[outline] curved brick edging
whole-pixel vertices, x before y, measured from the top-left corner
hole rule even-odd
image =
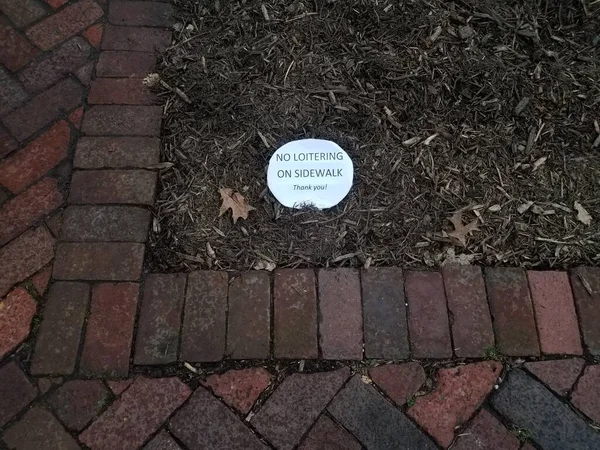
[[[171,43],[172,6],[165,2],[113,0],[0,0],[0,235],[0,448],[119,449],[312,449],[447,448],[533,448],[527,439],[544,448],[599,448],[600,438],[585,421],[600,422],[600,366],[592,363],[600,352],[600,269],[580,268],[569,273],[449,266],[438,272],[403,271],[399,268],[343,269],[234,273],[143,274],[143,260],[157,180],[162,108],[141,81],[155,67],[157,54]]]

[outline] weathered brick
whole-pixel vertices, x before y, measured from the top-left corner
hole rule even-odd
[[[185,274],[150,274],[145,281],[139,317],[135,349],[134,363],[140,365],[168,364],[177,360],[182,309],[185,291],[186,278]]]
[[[416,398],[414,406],[410,407],[407,413],[424,429],[437,440],[439,444],[446,448],[451,444],[457,427],[466,423],[492,390],[502,371],[502,364],[495,361],[487,361],[446,369],[439,369],[437,377],[437,385],[431,393]]]
[[[336,269],[334,270],[319,270],[319,303],[320,313],[319,338],[323,359],[349,359],[362,360],[363,327],[360,285],[358,270],[350,269]]]
[[[138,1],[111,1],[108,16],[110,23],[117,25],[140,26],[162,27],[167,28],[173,25],[173,6],[167,3],[161,3]]]
[[[0,0],[0,9],[17,27],[22,28],[34,22],[46,14],[46,9],[40,3],[35,0]]]
[[[548,354],[568,354],[581,355],[582,351],[577,318],[569,280],[566,272],[538,271],[528,271],[527,273],[540,341],[541,352]]]
[[[229,292],[229,310],[227,334],[227,354],[234,359],[265,359],[269,357],[270,349],[270,284],[269,275],[264,272],[255,271],[242,274],[231,281]]]
[[[0,427],[4,426],[7,422],[34,400],[37,394],[37,390],[30,382],[15,362],[10,362],[0,368]]]
[[[98,77],[127,77],[142,78],[155,71],[156,65],[156,56],[152,53],[117,51],[101,51],[96,68],[96,73]]]
[[[38,335],[31,367],[31,374],[54,374],[67,375],[74,372],[78,350],[81,338],[81,333],[89,300],[89,286],[83,283],[61,282],[56,282],[51,285],[43,314],[43,318]]]
[[[0,282],[0,297],[4,296],[9,290],[11,286],[28,278],[51,261],[54,255],[54,246],[55,240],[49,232],[42,226],[26,232],[3,247],[0,248]]]
[[[331,420],[328,416],[322,415],[311,429],[303,443],[298,448],[298,450],[362,450],[362,445],[341,427]]]
[[[231,411],[204,388],[199,386],[184,407],[179,410],[169,422],[169,429],[186,447],[192,449],[231,450],[267,450],[267,446],[263,444],[255,434]]]
[[[356,374],[344,387],[329,405],[328,410],[339,423],[355,436],[369,449],[407,449],[434,450],[436,447],[429,437],[422,432],[401,412],[385,399],[371,386],[362,382],[361,377]]]
[[[402,270],[397,268],[373,268],[362,272],[362,290],[364,325],[365,353],[366,358],[389,359],[405,359],[409,357],[408,329],[406,314],[403,277]]]
[[[0,128],[0,159],[3,158],[9,154],[15,149],[16,149],[18,145],[16,141],[10,136],[9,136],[7,132]]]
[[[4,245],[34,224],[37,221],[49,214],[61,205],[63,199],[61,194],[58,190],[56,179],[46,178],[19,195],[9,200],[0,207],[0,245]]]
[[[15,137],[21,141],[28,137],[53,121],[62,112],[71,110],[77,107],[81,102],[84,94],[82,86],[72,79],[65,79],[47,90],[37,95],[31,100],[2,119],[3,123]]]
[[[90,170],[88,171],[75,171],[72,176],[69,202],[76,204],[95,204],[112,203],[153,205],[157,176],[157,172],[138,170]]]
[[[461,433],[452,448],[454,450],[518,450],[520,447],[520,443],[516,436],[510,433],[491,413],[482,408],[463,433]]]
[[[2,44],[0,47],[0,63],[12,72],[16,71],[25,65],[35,57],[39,52],[29,42],[16,32],[6,19],[0,16],[0,41]]]
[[[69,0],[43,0],[54,9],[57,9],[65,4]]]
[[[93,72],[94,66],[94,61],[91,61],[86,64],[80,67],[75,73],[75,74],[81,83],[86,86],[90,84]]]
[[[25,88],[30,92],[36,92],[44,89],[50,86],[62,78],[69,73],[73,72],[87,62],[90,54],[90,46],[85,40],[80,37],[75,37],[60,46],[51,53],[45,58],[31,64],[19,73],[18,78]]]
[[[40,296],[45,293],[50,280],[51,275],[52,271],[51,265],[49,265],[44,268],[38,272],[31,278],[31,282]]]
[[[80,431],[84,429],[109,401],[110,395],[108,391],[100,381],[96,380],[70,380],[61,386],[48,397],[47,402],[52,409],[69,430]]]
[[[452,358],[452,353],[446,300],[442,276],[436,272],[418,272],[410,271],[406,273],[405,285],[409,314],[410,342],[414,358]]]
[[[313,270],[305,269],[287,269],[276,271],[274,277],[274,357],[279,358],[304,359],[318,359],[317,305],[315,275]]]
[[[228,283],[227,272],[212,272],[204,271],[189,273],[181,335],[181,360],[195,362],[210,362],[222,360],[225,354],[226,336],[226,322]]]
[[[6,356],[28,336],[30,331],[31,321],[36,312],[36,303],[28,292],[22,288],[16,288],[5,298],[0,300],[0,361]]]
[[[108,380],[107,383],[109,387],[113,392],[117,396],[124,392],[134,381],[134,379],[129,378],[131,379],[119,380]]]
[[[99,105],[91,108],[86,112],[82,129],[85,134],[90,135],[108,135],[159,136],[162,113],[162,107],[158,106],[120,105]]]
[[[520,370],[510,370],[505,378],[498,391],[491,399],[492,407],[516,427],[526,430],[536,444],[545,450],[586,450],[600,448],[600,434],[590,426],[570,408],[547,389]]]
[[[83,106],[78,108],[70,114],[69,114],[68,118],[75,128],[80,129],[83,118],[84,108]]]
[[[574,270],[570,276],[572,288],[579,317],[580,325],[584,343],[590,353],[596,356],[600,356],[600,328],[598,325],[600,322],[600,268],[581,267]],[[591,292],[588,292],[588,287]]]
[[[80,373],[117,377],[121,376],[126,377],[129,372],[129,363],[139,289],[139,285],[135,283],[102,283],[94,286],[92,290],[91,311],[87,324],[80,366]]]
[[[62,223],[62,211],[58,211],[48,219],[46,220],[46,224],[49,229],[54,236],[58,237]]]
[[[333,397],[349,377],[350,373],[349,368],[345,367],[335,371],[310,374],[293,374],[285,378],[250,421],[253,426],[270,442],[280,450],[290,450],[295,447]]]
[[[10,76],[10,75],[0,64],[0,116],[2,116],[21,105],[27,98],[27,94],[20,84]]]
[[[143,448],[143,450],[183,450],[169,434],[169,433],[163,430],[158,434],[147,444]]]
[[[55,417],[49,411],[37,406],[28,411],[21,419],[4,433],[3,438],[7,445],[11,448],[22,450],[50,449],[69,450],[79,450],[80,448],[76,441],[67,433]]]
[[[63,381],[63,377],[44,377],[42,378],[38,378],[38,388],[41,394],[46,394],[52,387],[60,385]]]
[[[580,374],[585,364],[585,360],[578,358],[571,358],[558,360],[529,362],[525,363],[525,368],[539,379],[555,392],[560,395],[566,396],[573,386]]]
[[[10,157],[0,163],[0,183],[16,194],[22,191],[53,168],[67,156],[70,139],[70,130],[66,121],[60,121],[40,137]]]
[[[578,380],[577,385],[571,396],[571,403],[582,412],[597,424],[600,423],[600,365],[591,365],[586,368],[582,377]]]
[[[144,245],[140,243],[60,243],[57,248],[53,274],[55,279],[66,280],[94,280],[117,281],[138,281],[141,275],[144,253]]]
[[[190,389],[177,378],[163,378],[153,379],[142,377],[138,377],[128,390],[127,389],[115,403],[86,429],[79,437],[82,442],[93,450],[127,450],[140,447],[148,437],[158,430],[161,425],[190,395]]]
[[[33,26],[26,31],[27,36],[42,50],[48,50],[57,44],[79,33],[92,24],[103,15],[102,9],[92,0],[81,0],[63,9],[59,12],[52,15]]]
[[[151,105],[157,103],[157,97],[143,84],[142,79],[136,78],[97,78],[92,82],[88,100],[89,104],[110,104],[133,105]]]
[[[108,242],[112,241],[133,242],[146,242],[151,216],[150,211],[144,208],[129,206],[70,206],[64,211],[63,225],[61,231],[61,240],[73,242],[85,241],[90,242]]]
[[[83,137],[78,142],[73,165],[77,168],[88,169],[115,168],[142,168],[157,164],[160,160],[160,140],[157,138],[143,137]]]
[[[532,303],[525,271],[519,268],[491,268],[485,270],[485,277],[489,304],[492,315],[497,344],[501,354],[509,356],[535,356],[540,354],[538,339]]]
[[[243,414],[248,414],[258,398],[271,383],[271,377],[268,371],[263,368],[249,368],[238,370],[230,370],[222,374],[214,374],[208,377],[202,384],[205,386],[210,387],[214,394],[221,398],[225,403],[241,412]]]
[[[442,271],[451,321],[451,329],[453,338],[454,352],[459,357],[486,357],[486,350],[494,346],[494,336],[483,276],[480,268],[476,266],[469,266],[454,264],[444,265]]]
[[[90,44],[95,48],[99,48],[101,43],[103,32],[103,24],[95,24],[86,29],[83,34]]]
[[[148,52],[161,52],[165,51],[171,41],[171,32],[167,30],[143,27],[124,27],[111,25],[107,25],[101,47],[104,50],[118,50]]]
[[[402,364],[388,364],[375,367],[369,369],[369,374],[374,382],[399,406],[404,405],[422,386],[426,380],[425,371],[418,362],[409,362]]]

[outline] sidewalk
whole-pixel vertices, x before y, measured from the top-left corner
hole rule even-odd
[[[0,0],[0,450],[9,449],[171,449],[377,450],[382,449],[600,449],[600,268],[579,268],[569,272],[447,265],[441,272],[404,271],[399,268],[253,271],[248,273],[194,272],[187,274],[151,274],[144,270],[144,256],[157,184],[163,102],[143,86],[142,79],[155,70],[157,56],[170,45],[173,8],[168,2],[117,0]]]

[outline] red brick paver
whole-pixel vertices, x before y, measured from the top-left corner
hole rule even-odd
[[[152,53],[135,52],[121,51],[104,51],[100,54],[96,69],[96,73],[98,77],[122,77],[143,78],[155,71],[156,63],[156,56]]]
[[[577,318],[572,294],[568,277],[565,272],[554,272],[528,271],[528,277],[540,340],[540,346],[543,353],[550,354],[564,354],[581,355],[582,351]]]
[[[189,273],[181,335],[181,351],[180,355],[182,360],[192,362],[203,362],[220,361],[225,356],[226,340],[226,325],[228,282],[228,275],[223,272],[214,272],[202,271]]]
[[[99,48],[101,43],[103,32],[103,24],[97,24],[91,26],[83,32],[83,34],[90,44],[95,48]]]
[[[275,271],[274,280],[274,352],[275,358],[308,359],[318,359],[317,329],[317,304],[316,283],[314,271],[310,270],[288,270]]]
[[[209,376],[203,384],[208,387],[227,404],[244,414],[248,413],[258,398],[271,383],[271,377],[268,371],[262,368],[249,368],[240,370],[230,370],[222,374],[217,374]]]
[[[183,450],[171,436],[169,433],[163,430],[152,439],[147,445],[143,447],[143,450]]]
[[[449,446],[454,437],[455,428],[465,423],[481,404],[492,389],[501,373],[502,366],[499,362],[489,361],[446,369],[440,369],[437,378],[437,386],[430,394],[416,398],[415,405],[408,409],[408,415],[437,440],[439,444],[445,447]]]
[[[15,362],[10,362],[0,368],[0,427],[2,427],[11,419],[31,402],[33,401],[37,394],[37,390],[29,381],[25,375]]]
[[[320,311],[319,340],[323,359],[362,359],[363,327],[360,283],[358,270],[350,269],[336,269],[334,270],[320,270],[318,274],[319,288]]]
[[[150,166],[159,162],[160,142],[158,138],[138,137],[85,137],[79,140],[76,151],[74,161],[75,168],[90,169],[117,168],[142,168]]]
[[[51,286],[43,314],[43,318],[38,335],[36,346],[30,370],[32,374],[51,374],[68,375],[74,372],[80,343],[82,330],[89,301],[89,286],[83,283],[67,282],[56,282]]]
[[[51,265],[45,267],[45,268],[38,272],[31,278],[31,282],[35,288],[39,295],[43,295],[45,293],[49,283],[52,271]]]
[[[108,242],[113,241],[146,242],[151,216],[150,210],[133,206],[105,206],[83,205],[81,206],[70,206],[65,210],[61,232],[61,240],[76,242],[80,241],[91,242]]]
[[[0,41],[2,44],[0,47],[0,63],[7,67],[12,72],[16,71],[25,65],[36,56],[39,52],[11,26],[5,18],[0,17]]]
[[[230,284],[229,295],[229,307],[227,347],[226,353],[233,359],[265,359],[269,357],[270,351],[270,281],[269,276],[266,272],[256,271],[243,274],[233,279]]]
[[[28,292],[22,288],[16,288],[4,299],[0,299],[0,361],[29,335],[31,321],[37,310],[37,306],[34,300]]]
[[[486,350],[494,346],[494,337],[484,281],[480,267],[451,264],[445,266],[442,270],[449,311],[451,316],[451,327],[455,354],[459,357],[482,357],[486,356]]]
[[[179,344],[179,336],[186,281],[185,275],[179,274],[150,274],[145,282],[139,317],[134,360],[135,364],[151,365],[172,363],[177,360]]]
[[[317,421],[307,436],[304,442],[298,448],[298,450],[360,450],[362,447],[359,442],[355,440],[352,436],[341,427],[334,422],[327,416],[321,416]]]
[[[570,278],[578,314],[584,343],[590,353],[596,356],[600,355],[600,328],[598,325],[600,322],[600,292],[600,268],[587,268],[582,267],[574,270],[571,274]]]
[[[157,177],[156,172],[139,170],[95,170],[93,171],[77,171],[73,173],[69,202],[76,204],[112,204],[116,203],[125,204],[135,204],[152,205],[154,201],[154,195]]]
[[[115,25],[142,26],[162,27],[167,28],[173,25],[172,14],[173,16],[173,7],[168,3],[160,3],[140,1],[122,1],[114,0],[110,2],[108,18],[110,22]]]
[[[80,448],[76,441],[66,431],[54,416],[48,411],[42,407],[36,406],[28,411],[21,419],[4,433],[3,438],[9,447],[21,450],[53,449],[68,450],[79,450]]]
[[[160,130],[162,111],[162,107],[158,106],[114,105],[99,105],[91,108],[85,113],[82,130],[86,135],[103,136],[159,136]]]
[[[369,369],[369,374],[376,385],[381,389],[399,406],[404,405],[422,386],[425,382],[426,378],[425,371],[418,362],[410,362],[403,364],[389,364],[379,366]]]
[[[532,303],[525,270],[517,268],[493,268],[485,270],[485,276],[488,295],[488,300],[493,319],[493,323],[496,336],[497,345],[501,353],[508,356],[535,356],[540,354],[537,332]]]
[[[579,380],[571,398],[571,403],[597,424],[600,424],[600,365],[590,365],[585,370],[583,375]]]
[[[190,389],[177,378],[160,378],[154,379],[139,377],[121,396],[118,400],[83,432],[79,437],[82,442],[93,450],[126,450],[137,448],[152,434],[157,430],[160,426],[190,395]]]
[[[365,358],[392,359],[403,359],[409,357],[408,327],[406,313],[403,276],[402,270],[393,268],[373,268],[362,272],[362,293],[364,324]]]
[[[60,121],[47,132],[27,146],[10,157],[4,160],[0,165],[0,184],[1,184],[16,194],[22,191],[29,185],[40,178],[67,156],[67,152],[71,134],[69,127],[66,121]]]
[[[112,390],[115,395],[119,395],[123,392],[132,384],[134,380],[132,379],[127,379],[125,380],[111,380],[107,381],[108,387]]]
[[[45,8],[39,3],[34,0],[0,0],[0,9],[17,27],[22,28],[34,22],[42,17],[46,14]]]
[[[63,423],[70,429],[76,431],[80,431],[91,422],[109,401],[110,394],[101,382],[96,380],[71,380],[62,385],[50,395],[47,401],[49,405]]]
[[[418,272],[410,271],[406,273],[405,286],[408,305],[411,348],[414,358],[450,358],[452,354],[447,306],[442,277],[440,273],[430,272]]]
[[[525,363],[525,368],[546,384],[559,395],[566,396],[573,386],[575,382],[581,373],[585,363],[583,359],[576,358],[570,359],[546,361],[529,362]]]
[[[156,104],[157,100],[156,96],[143,84],[142,79],[136,78],[97,78],[92,82],[88,100],[89,104],[149,105]]]
[[[504,427],[491,413],[482,408],[464,432],[460,434],[452,449],[459,450],[518,450],[520,446],[519,440]]]
[[[121,26],[107,25],[105,30],[101,48],[105,50],[135,51],[155,53],[164,51],[170,43],[171,39],[171,32],[167,30],[143,27],[125,27]]]
[[[103,283],[94,286],[92,290],[91,311],[87,325],[80,366],[80,371],[87,374],[115,376],[128,376],[130,355],[139,289],[139,285],[135,283]]]

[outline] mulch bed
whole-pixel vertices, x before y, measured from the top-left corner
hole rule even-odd
[[[402,2],[361,0],[245,1],[177,1],[179,21],[175,28],[176,43],[165,53],[158,87],[167,99],[163,141],[163,161],[170,163],[162,170],[151,243],[150,269],[165,271],[207,269],[243,270],[258,267],[384,266],[437,266],[451,259],[469,263],[554,267],[600,264],[600,3],[587,0],[465,1],[418,0]],[[287,209],[278,204],[266,187],[266,167],[275,149],[290,140],[311,137],[330,139],[344,148],[355,162],[355,185],[339,206],[323,211]],[[256,210],[234,225],[229,213],[219,217],[221,187],[240,192]],[[464,246],[449,218],[476,229],[465,236]],[[575,208],[576,201],[591,217],[591,221]]]

